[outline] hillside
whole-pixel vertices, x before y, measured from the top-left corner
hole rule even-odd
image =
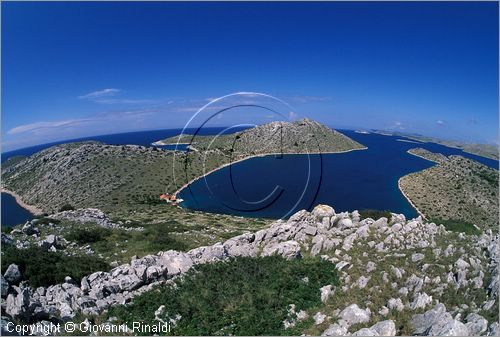
[[[215,137],[209,136],[189,135],[175,136],[156,142],[161,144],[189,143],[193,151],[199,151],[204,152],[214,150],[220,151],[227,155],[232,155],[235,160],[240,159],[249,155],[256,155],[270,153],[333,153],[353,150],[364,149],[364,146],[346,136],[319,123],[308,119],[304,119],[294,122],[274,122],[252,128],[232,134]]]
[[[50,271],[54,266],[50,250],[73,251],[81,245],[72,236],[51,238],[42,234],[52,225],[34,221],[11,236],[2,234],[2,242],[9,255],[3,257],[2,299],[6,299],[5,313],[18,322],[25,323],[49,319],[55,322],[73,321],[107,325],[126,324],[133,330],[131,322],[138,321],[148,324],[170,322],[172,335],[346,335],[350,333],[357,335],[498,335],[498,236],[488,231],[479,235],[469,235],[447,231],[444,227],[418,218],[408,221],[403,215],[393,214],[378,219],[362,218],[358,212],[337,212],[327,205],[318,205],[312,212],[300,211],[286,221],[275,221],[264,229],[245,233],[211,245],[181,251],[161,249],[156,253],[135,257],[123,264],[103,269],[97,264],[83,266],[73,265],[65,274],[58,269],[56,281]],[[30,259],[22,261],[21,269],[9,263],[18,262],[15,247],[25,242],[28,236],[36,239],[47,252],[38,252]],[[142,333],[130,330],[125,335]],[[60,214],[53,217],[62,218],[69,214]],[[109,231],[119,232],[124,229],[114,228]]]
[[[320,124],[309,120],[303,120],[298,122],[285,124],[280,128],[280,123],[276,122],[260,126],[235,134],[218,137],[202,137],[195,144],[196,150],[185,153],[133,145],[112,146],[96,142],[73,143],[55,146],[37,153],[27,158],[9,160],[2,165],[3,187],[19,194],[24,202],[36,206],[49,213],[55,212],[66,203],[78,208],[96,207],[123,217],[131,209],[138,213],[137,205],[145,208],[158,201],[158,196],[162,193],[175,191],[188,182],[227,163],[258,154],[279,153],[283,148],[283,153],[322,152],[337,152],[363,148],[363,146],[347,137]],[[280,132],[283,132],[283,143],[279,142],[281,138]],[[231,152],[233,140],[236,144]]]
[[[400,187],[404,193],[427,218],[437,222],[449,221],[451,225],[461,226],[460,224],[476,225],[484,229],[491,228],[494,232],[498,230],[499,218],[498,171],[472,160],[459,156],[445,156],[441,154],[437,154],[421,149],[413,149],[408,152],[438,163],[437,165],[422,171],[409,174],[400,179]]]

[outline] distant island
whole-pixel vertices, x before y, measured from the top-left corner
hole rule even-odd
[[[425,142],[434,143],[454,148],[461,149],[465,152],[492,159],[497,160],[499,159],[499,150],[498,146],[493,145],[489,144],[476,144],[450,140],[446,140],[434,137],[425,136],[418,134],[413,133],[395,132],[390,132],[383,130],[372,130],[372,132],[384,135],[394,135],[403,137],[420,142]]]

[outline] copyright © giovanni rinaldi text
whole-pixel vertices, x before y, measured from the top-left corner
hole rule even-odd
[[[161,333],[166,334],[171,332],[171,324],[166,322],[159,322],[155,324],[146,324],[142,322],[127,322],[123,324],[113,324],[111,323],[95,324],[86,321],[81,323],[67,322],[63,324],[57,323],[58,324],[51,323],[45,324],[39,323],[28,325],[19,325],[9,322],[6,327],[8,332],[16,332],[23,335],[30,334],[38,334],[49,335],[79,332],[84,333],[97,333],[101,332],[118,334],[121,333],[127,334],[132,333],[147,333],[151,334]]]

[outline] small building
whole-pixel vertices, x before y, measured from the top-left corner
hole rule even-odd
[[[168,194],[161,194],[160,196],[160,200],[164,200],[168,202],[176,202],[177,199],[175,194],[170,194],[166,193]]]

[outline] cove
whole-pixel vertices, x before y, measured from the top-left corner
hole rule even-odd
[[[254,157],[220,169],[192,183],[180,192],[179,197],[184,199],[181,206],[202,211],[253,217],[274,218],[288,217],[297,211],[303,209],[311,210],[316,204],[329,204],[338,212],[367,209],[387,210],[404,214],[408,218],[417,217],[418,213],[409,203],[398,188],[398,179],[404,175],[431,167],[434,163],[407,153],[410,148],[420,147],[447,155],[458,154],[481,162],[486,165],[498,169],[498,161],[493,160],[466,153],[460,150],[432,143],[413,143],[398,141],[401,137],[372,134],[360,134],[342,129],[343,133],[368,147],[368,149],[335,154],[292,155]]]
[[[33,219],[34,215],[24,208],[19,205],[16,201],[14,197],[6,193],[1,193],[1,225],[4,226],[11,227],[20,224],[22,224],[27,221]]]

